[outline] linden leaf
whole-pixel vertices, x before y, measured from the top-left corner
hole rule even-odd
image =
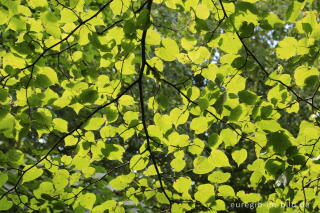
[[[38,178],[43,174],[43,170],[36,167],[34,167],[30,169],[23,175],[22,182],[22,183],[29,182]]]
[[[68,122],[60,118],[57,118],[53,119],[54,130],[55,129],[61,132],[68,132]]]
[[[244,149],[240,149],[242,150],[237,150],[233,152],[232,151],[232,156],[233,160],[237,163],[238,166],[244,162],[247,158],[247,151]]]
[[[106,119],[102,118],[98,118],[94,117],[96,118],[92,118],[85,124],[84,129],[89,130],[97,130],[104,124]]]
[[[145,155],[135,155],[131,158],[130,163],[130,169],[133,170],[141,170],[143,169],[148,165],[149,161],[149,156],[148,156],[144,154]]]
[[[251,92],[247,90],[243,90],[239,92],[238,93],[238,94],[240,101],[248,105],[254,105],[256,102],[258,98],[258,96],[252,92]]]
[[[4,173],[0,173],[0,187],[1,187],[6,183],[8,179],[8,175]]]
[[[239,141],[240,137],[236,132],[230,129],[223,129],[220,134],[220,136],[224,142],[226,146],[232,146],[236,145]]]
[[[207,158],[203,156],[199,156],[194,159],[193,164],[194,166],[193,173],[198,174],[205,174],[211,172],[215,167],[211,161]]]
[[[122,158],[125,151],[125,150],[122,146],[115,144],[107,144],[105,149],[103,150],[103,154],[105,155],[107,159],[112,160],[117,160],[122,162]]]
[[[206,118],[204,117],[197,117],[192,120],[190,124],[190,128],[195,131],[196,134],[200,134],[204,132],[208,129],[208,123]]]
[[[211,164],[215,167],[228,167],[230,166],[228,157],[225,154],[225,153],[220,150],[213,150],[210,155],[209,157],[210,161]]]
[[[199,201],[203,204],[205,204],[209,202],[213,202],[211,201],[214,200],[215,193],[214,186],[210,184],[202,184],[197,187],[197,191],[194,195],[195,199]]]
[[[230,173],[225,173],[221,171],[215,171],[208,176],[208,180],[213,183],[224,183],[228,181],[230,179],[231,175]]]
[[[177,126],[185,123],[188,119],[189,115],[189,111],[185,110],[181,110],[178,108],[173,108],[175,109],[171,110],[170,114],[170,118],[173,124],[177,127]]]
[[[92,209],[96,201],[96,195],[93,193],[87,193],[83,195],[78,198],[78,201],[81,206],[87,209]]]
[[[189,188],[190,189],[192,182],[192,180],[188,177],[182,177],[178,178],[174,183],[173,186],[176,191],[180,193],[183,193],[188,192]]]
[[[208,6],[204,4],[200,4],[196,7],[196,11],[195,11],[198,18],[206,20],[204,19],[207,19],[209,17],[210,13]]]
[[[278,58],[283,59],[285,60],[290,58],[296,55],[297,51],[297,41],[295,38],[291,37],[287,37],[285,38],[279,42],[278,46],[279,46],[276,50],[276,51]]]
[[[6,198],[8,197],[5,197],[1,199],[0,202],[0,210],[6,211],[10,209],[13,205],[12,201],[10,201]]]
[[[227,185],[221,185],[220,187],[219,185],[218,191],[218,195],[224,197],[236,197],[234,190],[231,186]]]
[[[174,61],[178,55],[179,53],[179,48],[177,44],[173,39],[169,38],[166,38],[162,40],[162,43],[163,47],[156,49],[156,52],[155,52],[157,56],[166,61]]]

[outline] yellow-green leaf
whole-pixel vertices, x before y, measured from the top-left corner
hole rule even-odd
[[[244,149],[240,149],[242,150],[237,150],[232,153],[232,157],[235,162],[236,162],[238,166],[244,162],[247,158],[247,151]]]

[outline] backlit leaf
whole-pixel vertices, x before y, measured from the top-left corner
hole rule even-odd
[[[28,182],[34,180],[38,178],[43,174],[43,170],[36,167],[34,167],[30,169],[24,174],[22,181],[23,183]]]
[[[247,151],[244,149],[240,149],[242,150],[237,150],[232,153],[232,157],[235,162],[236,162],[238,166],[244,162],[247,158]]]

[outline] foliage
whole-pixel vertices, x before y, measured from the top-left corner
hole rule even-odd
[[[12,212],[160,212],[165,211],[177,213],[182,212],[320,212],[320,203],[318,185],[320,178],[320,111],[319,89],[320,85],[319,59],[320,45],[319,1],[310,0],[275,1],[271,0],[95,0],[0,0],[0,84],[0,193],[0,210]],[[235,203],[259,203],[258,208],[235,207]],[[296,204],[284,209],[286,203]]]

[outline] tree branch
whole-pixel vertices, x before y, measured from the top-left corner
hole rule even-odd
[[[302,101],[306,103],[312,107],[313,108],[319,111],[320,109],[320,108],[316,106],[311,102],[310,102],[306,99],[299,96],[297,92],[290,86],[289,86],[282,81],[277,79],[271,78],[270,75],[267,71],[263,65],[255,55],[248,47],[241,36],[240,35],[235,26],[234,23],[230,20],[231,23],[238,38],[242,44],[245,50],[254,60],[258,65],[263,72],[267,78],[280,84],[287,88],[287,90],[291,92],[297,99],[298,101]],[[230,18],[229,17],[226,12],[226,11],[222,2],[222,0],[219,0],[221,6],[225,17],[228,18]]]
[[[142,57],[140,70],[138,82],[139,87],[140,105],[141,110],[142,122],[147,143],[147,149],[150,154],[150,157],[153,164],[155,168],[160,185],[160,187],[170,204],[170,210],[171,208],[172,202],[165,189],[160,171],[157,165],[157,161],[150,144],[150,136],[147,127],[145,110],[144,101],[143,80],[144,70],[147,63],[146,58],[146,38],[148,29],[144,29],[142,34],[141,43],[141,53]],[[148,11],[149,9],[149,16],[148,18],[150,22],[150,17],[152,4],[153,0],[149,0],[147,6]]]
[[[73,134],[76,131],[80,128],[98,112],[102,109],[108,106],[117,101],[125,94],[136,84],[138,83],[138,80],[137,80],[132,83],[122,92],[114,99],[111,101],[104,104],[97,108],[89,114],[86,118],[70,131],[63,136],[54,143],[54,144],[45,155],[41,158],[35,163],[31,166],[25,170],[23,170],[21,175],[19,176],[18,180],[14,186],[10,189],[5,192],[5,193],[1,195],[0,200],[2,199],[8,194],[13,191],[17,190],[18,187],[24,175],[30,170],[35,167],[48,157],[51,152],[62,142],[63,142],[66,137]]]

